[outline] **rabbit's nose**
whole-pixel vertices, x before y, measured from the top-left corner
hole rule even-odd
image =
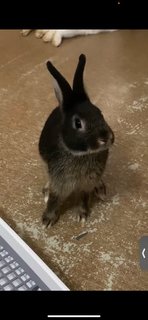
[[[99,146],[101,146],[104,147],[102,146],[113,144],[114,140],[114,135],[112,131],[113,130],[101,130],[99,140],[98,138],[98,142]]]
[[[99,140],[102,141],[106,142],[108,140],[109,134],[108,129],[107,131],[105,127],[105,130],[104,128],[100,130],[99,133]]]

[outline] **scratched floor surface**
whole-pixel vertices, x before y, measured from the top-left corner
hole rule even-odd
[[[64,40],[60,47],[56,48],[37,39],[31,34],[25,38],[20,35],[19,30],[0,30],[0,208],[0,214],[60,277],[71,290],[148,290],[148,274],[140,269],[139,262],[139,239],[144,235],[148,234],[147,184],[148,144],[148,47],[148,30],[124,30],[113,33]],[[44,206],[41,190],[45,182],[43,168],[38,153],[38,141],[41,130],[48,115],[56,104],[52,83],[45,65],[46,59],[51,59],[66,77],[71,82],[78,57],[83,51],[87,56],[87,64],[85,72],[85,82],[92,101],[100,107],[115,133],[116,140],[111,152],[104,176],[104,180],[107,186],[107,198],[105,203],[96,203],[94,207],[90,218],[83,228],[76,220],[76,209],[72,209],[62,216],[58,223],[51,229],[44,229],[41,222],[41,216]],[[74,238],[83,232],[87,232],[84,237]]]

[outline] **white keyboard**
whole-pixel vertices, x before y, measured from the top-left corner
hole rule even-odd
[[[26,291],[59,290],[69,290],[66,286],[55,274],[39,257],[10,227],[4,220],[0,218],[0,291]]]

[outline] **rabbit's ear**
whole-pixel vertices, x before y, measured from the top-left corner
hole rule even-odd
[[[69,84],[66,80],[60,73],[52,64],[49,60],[47,63],[48,72],[49,71],[52,76],[54,80],[54,88],[56,96],[60,105],[63,108],[67,107],[70,103],[72,96],[72,90]]]
[[[83,82],[83,73],[86,61],[86,56],[83,54],[82,53],[79,57],[79,59],[77,67],[74,75],[73,84],[73,92],[79,101],[89,100],[89,98],[86,93],[85,90]]]

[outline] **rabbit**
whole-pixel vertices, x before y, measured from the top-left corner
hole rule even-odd
[[[57,47],[62,43],[62,39],[64,38],[68,38],[73,37],[80,35],[90,35],[99,33],[104,32],[111,32],[116,30],[100,29],[94,29],[90,30],[86,29],[68,30],[50,30],[44,29],[42,30],[36,30],[35,32],[35,36],[38,38],[42,38],[43,36],[43,41],[48,42],[52,41],[52,44]],[[24,36],[28,35],[32,30],[30,29],[25,29],[21,31]]]
[[[98,191],[102,183],[101,179],[105,168],[108,156],[109,150],[114,141],[114,133],[105,120],[100,109],[92,103],[84,87],[83,80],[83,73],[86,62],[86,56],[81,53],[74,76],[72,89],[68,82],[49,60],[46,62],[47,68],[54,81],[54,86],[55,94],[59,104],[52,112],[46,121],[39,138],[39,153],[43,161],[47,166],[48,173],[50,182],[47,183],[44,189],[46,200],[46,208],[42,216],[43,224],[52,226],[57,222],[60,216],[60,209],[65,200],[72,194],[77,194],[79,198],[79,219],[83,222],[86,220],[90,213],[89,203],[90,195],[94,190]]]

